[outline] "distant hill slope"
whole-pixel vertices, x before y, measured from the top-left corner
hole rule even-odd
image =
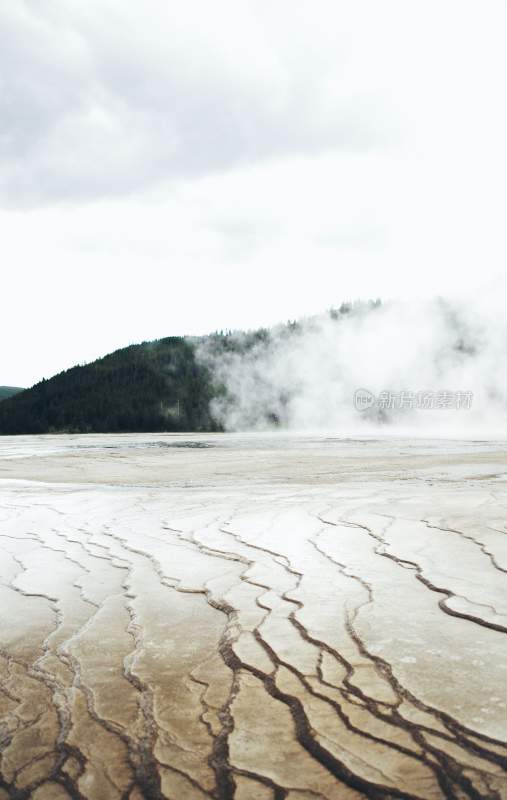
[[[0,386],[0,401],[17,394],[23,391],[23,388],[19,387],[5,386]]]
[[[172,431],[211,430],[216,429],[209,414],[210,385],[206,369],[196,363],[192,341],[181,337],[170,337],[156,341],[127,347],[87,365],[74,367],[38,384],[18,395],[7,398],[0,403],[0,434],[64,432]]]
[[[312,334],[323,322],[339,324],[351,315],[362,315],[380,307],[379,300],[366,303],[342,304],[338,309],[332,308],[324,315],[251,331],[222,331],[202,337],[170,337],[123,348],[89,364],[74,367],[0,401],[0,434],[35,434],[65,432],[135,432],[218,431],[224,416],[217,412],[217,404],[244,400],[246,395],[255,401],[260,393],[260,423],[270,425],[283,424],[284,410],[297,388],[283,384],[271,387],[263,359],[271,352],[284,353],[289,340],[294,342],[293,354],[297,356],[299,338]],[[229,386],[229,369],[244,359],[249,379],[243,387]],[[214,399],[214,420],[210,413],[210,401]],[[202,346],[201,358],[196,358],[196,350]]]

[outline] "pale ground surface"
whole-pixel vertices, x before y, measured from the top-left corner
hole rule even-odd
[[[118,436],[2,437],[0,448],[0,798],[130,798],[289,800],[380,798],[507,798],[507,548],[506,503],[507,445],[500,443],[322,437],[124,435]]]

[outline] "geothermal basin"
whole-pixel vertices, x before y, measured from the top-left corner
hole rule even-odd
[[[134,435],[1,437],[0,449],[0,798],[139,800],[143,798],[269,800],[358,800],[362,798],[507,798],[507,445],[501,442],[387,438],[346,438],[330,435]]]

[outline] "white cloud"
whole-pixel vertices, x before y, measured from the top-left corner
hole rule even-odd
[[[314,312],[353,297],[428,297],[436,295],[475,297],[479,286],[506,272],[507,113],[503,100],[507,63],[503,37],[507,15],[504,3],[448,0],[414,4],[401,0],[346,2],[191,1],[182,5],[150,0],[140,6],[115,0],[27,0],[14,3],[0,0],[0,252],[2,297],[0,383],[25,384],[133,341],[180,333],[202,333],[218,328],[258,326]]]
[[[3,132],[0,141],[0,198],[6,206],[37,206],[63,200],[77,201],[137,192],[157,182],[212,173],[268,157],[335,148],[362,149],[376,145],[383,134],[374,120],[374,103],[352,93],[336,62],[315,51],[298,52],[298,42],[284,36],[284,21],[272,18],[265,4],[218,2],[193,1],[177,7],[158,0],[149,0],[141,6],[112,1],[83,3],[53,2],[3,4],[0,40],[0,68],[5,80],[2,106]],[[300,44],[308,44],[303,29]]]

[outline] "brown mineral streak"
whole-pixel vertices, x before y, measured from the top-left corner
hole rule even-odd
[[[505,519],[507,446],[499,442],[377,438],[353,440],[321,435],[131,435],[3,437],[0,443],[0,799],[183,800],[310,800],[507,798],[507,528]]]

